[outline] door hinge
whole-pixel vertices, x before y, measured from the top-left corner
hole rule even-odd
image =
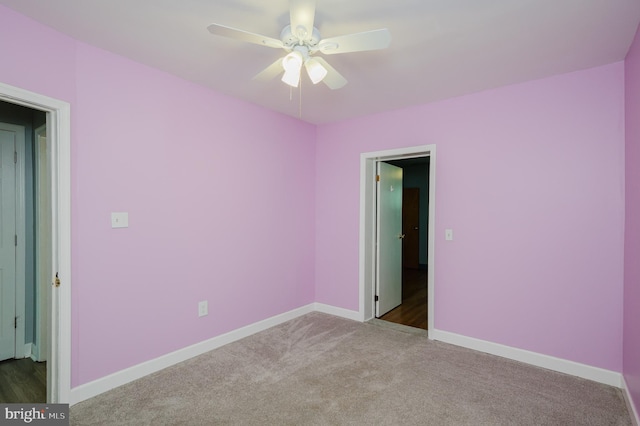
[[[15,317],[14,320],[14,328],[17,329],[17,325],[18,317]]]
[[[58,272],[56,272],[55,280],[54,283],[55,287],[59,287],[61,284],[61,282],[58,276]]]
[[[17,164],[17,151],[14,151],[14,164]]]
[[[380,175],[376,175],[376,182],[379,182],[380,180]]]
[[[375,295],[374,300],[376,302],[380,301],[379,300],[379,296],[377,295]]]
[[[18,243],[18,239],[17,235],[15,235],[14,244],[17,248]]]

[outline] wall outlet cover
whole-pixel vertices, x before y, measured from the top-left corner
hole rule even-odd
[[[198,316],[200,317],[208,315],[208,303],[205,299],[205,301],[200,301],[198,304]]]

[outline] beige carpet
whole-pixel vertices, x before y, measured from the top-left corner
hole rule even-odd
[[[312,313],[195,358],[73,406],[70,412],[71,425],[631,425],[621,390],[608,386],[427,339],[426,332],[400,326],[387,326],[385,322],[360,323],[319,313]]]

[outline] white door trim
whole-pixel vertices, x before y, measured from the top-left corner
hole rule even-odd
[[[51,188],[49,166],[47,152],[46,123],[34,130],[34,161],[35,178],[36,234],[35,287],[35,343],[32,347],[31,358],[38,362],[46,361],[48,346],[48,331],[50,296],[52,289],[49,283],[51,271],[51,241],[50,236],[51,232],[50,195]]]
[[[47,380],[47,402],[52,403],[68,403],[70,394],[71,323],[70,318],[71,296],[71,215],[70,192],[71,185],[70,176],[70,104],[62,101],[12,86],[0,82],[0,100],[47,112],[48,141],[50,141],[51,153],[50,171],[51,175],[52,229],[52,279],[58,273],[62,283],[59,288],[54,289],[51,302],[49,339],[50,352],[48,357]]]
[[[376,210],[376,187],[375,183],[376,165],[377,161],[383,161],[430,156],[429,193],[428,260],[428,338],[433,340],[433,331],[435,327],[434,303],[435,291],[435,264],[434,260],[435,248],[435,194],[436,172],[436,145],[432,144],[382,151],[362,153],[360,161],[360,226],[359,249],[359,316],[363,322],[375,317],[375,304],[374,300],[376,265],[375,266],[376,240],[375,234],[376,228],[375,214]]]

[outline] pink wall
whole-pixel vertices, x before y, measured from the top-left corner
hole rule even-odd
[[[314,126],[211,91],[106,52],[66,38],[0,6],[0,46],[7,57],[16,56],[16,62],[0,67],[0,81],[72,102],[72,386],[76,386],[195,343],[313,302],[314,294]],[[129,229],[110,229],[111,211],[129,211]],[[209,300],[209,317],[197,318],[197,302]],[[54,61],[47,67],[32,59],[44,55]]]
[[[624,274],[624,326],[623,349],[623,371],[626,383],[636,407],[636,411],[640,413],[640,261],[640,194],[640,122],[637,118],[640,114],[640,33],[638,33],[625,61],[626,117],[625,186],[625,201],[626,205],[625,220],[625,251]]]
[[[427,144],[437,145],[435,284],[436,328],[616,371],[622,369],[622,278],[624,198],[624,98],[623,63],[616,64],[443,101],[319,127],[317,144],[316,231],[316,301],[357,311],[358,303],[359,155],[366,152]],[[444,228],[454,228],[455,241],[444,242]]]
[[[6,56],[0,68],[0,82],[32,91],[44,95],[68,102],[73,102],[75,93],[74,89],[75,69],[75,44],[73,40],[49,28],[38,24],[0,5],[0,49]]]

